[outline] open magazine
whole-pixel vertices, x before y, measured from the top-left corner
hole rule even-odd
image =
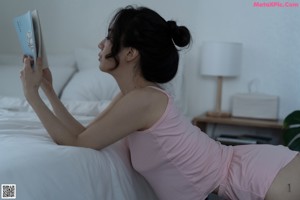
[[[43,43],[42,32],[39,17],[37,9],[32,11],[29,11],[22,15],[15,18],[14,19],[14,26],[18,36],[20,44],[22,49],[23,55],[28,56],[29,56],[34,59],[33,67],[37,66],[36,65],[36,60],[38,57],[42,57],[43,64],[43,68],[47,68],[48,67],[48,63],[44,45]]]

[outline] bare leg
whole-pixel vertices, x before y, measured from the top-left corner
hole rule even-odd
[[[298,154],[289,164],[279,171],[279,172],[270,187],[266,195],[265,200],[299,200],[300,198],[300,153],[298,153]]]

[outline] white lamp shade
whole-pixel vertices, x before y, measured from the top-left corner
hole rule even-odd
[[[242,44],[234,42],[206,42],[202,45],[201,52],[201,72],[203,75],[214,76],[226,76],[224,77],[238,76],[240,72],[241,61],[242,57]]]

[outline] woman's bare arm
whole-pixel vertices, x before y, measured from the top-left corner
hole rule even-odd
[[[49,90],[45,92],[45,89],[44,91],[47,97],[50,102],[56,117],[60,120],[63,125],[70,131],[70,133],[77,135],[84,131],[85,129],[85,127],[74,118],[69,112],[63,104],[56,94],[53,89],[47,89]]]
[[[27,59],[23,70],[21,73],[21,77],[25,96],[51,137],[56,143],[65,145],[86,147],[96,149],[101,149],[136,131],[146,129],[156,122],[163,113],[166,107],[168,99],[165,95],[150,88],[136,89],[123,96],[123,95],[118,96],[112,105],[96,120],[91,125],[86,128],[77,129],[71,128],[66,122],[61,120],[48,108],[39,95],[38,89],[42,81],[42,69],[40,65],[34,70],[31,68],[29,59]],[[50,96],[50,98],[55,105],[56,109],[64,107],[56,95]],[[68,118],[69,113],[65,110],[59,115],[63,116],[65,114]],[[69,118],[71,123],[72,118]]]
[[[162,113],[160,107],[166,106],[166,101],[161,101],[157,99],[154,104],[151,99],[150,95],[142,91],[133,91],[118,100],[101,118],[97,120],[80,133],[77,129],[75,134],[68,130],[64,125],[49,109],[40,98],[38,94],[32,93],[30,96],[29,101],[39,118],[50,135],[57,144],[86,147],[96,149],[101,149],[117,141],[138,130],[142,130],[148,127],[157,120]]]
[[[43,78],[41,86],[45,94],[50,102],[54,112],[57,118],[69,129],[71,133],[78,135],[80,133],[85,130],[85,127],[74,118],[69,112],[58,97],[55,92],[52,86],[52,77],[51,73],[49,69],[45,69],[44,71],[43,69]],[[100,114],[92,123],[97,120],[107,113],[110,108],[119,100],[122,95],[120,92],[112,101],[106,109],[102,112]]]
[[[96,119],[91,122],[87,127],[89,127],[95,123],[99,120],[101,120],[102,117],[106,115],[104,114],[107,114],[111,109],[123,96],[123,95],[121,92],[117,94],[106,108],[98,115]]]

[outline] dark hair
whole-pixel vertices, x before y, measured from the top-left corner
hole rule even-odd
[[[191,36],[189,30],[184,26],[177,26],[176,21],[165,21],[157,12],[145,7],[139,7],[135,8],[132,6],[127,6],[117,12],[111,21],[109,27],[108,35],[112,42],[111,52],[105,57],[109,58],[112,57],[116,62],[116,67],[120,64],[117,55],[122,47],[132,47],[138,50],[140,55],[140,67],[142,75],[148,81],[159,83],[165,83],[173,79],[177,72],[179,59],[178,49],[175,46],[184,47],[190,44]]]

